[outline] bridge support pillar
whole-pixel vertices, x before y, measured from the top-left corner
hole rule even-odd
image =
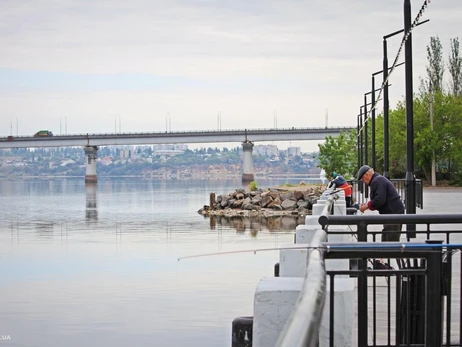
[[[85,215],[86,219],[88,222],[92,222],[97,221],[98,217],[97,204],[97,184],[93,182],[94,183],[87,183],[85,184],[86,196],[86,211]]]
[[[254,181],[254,175],[253,166],[252,153],[254,144],[251,142],[246,140],[246,141],[242,143],[243,151],[243,167],[242,182],[245,183],[249,183],[253,181]]]
[[[86,167],[85,182],[88,183],[97,183],[96,166],[97,150],[98,150],[97,146],[86,146],[85,145],[84,150],[86,157]]]

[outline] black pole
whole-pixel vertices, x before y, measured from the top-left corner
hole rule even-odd
[[[362,107],[360,107],[360,116],[359,114],[360,120],[360,165],[361,167],[364,163],[363,148],[363,136],[364,130],[363,128]]]
[[[404,27],[405,33],[409,33],[408,37],[405,43],[405,60],[406,108],[406,140],[407,156],[406,179],[406,214],[416,214],[415,197],[414,159],[414,144],[413,113],[413,89],[412,44],[412,34],[409,32],[411,27],[411,5],[410,0],[404,0]],[[407,225],[408,237],[412,237],[409,232],[411,230],[416,230],[414,225]]]
[[[362,112],[362,107],[360,107],[360,112],[358,116],[359,118],[359,126],[360,124],[359,131],[359,156],[358,160],[359,162],[359,166],[360,168],[363,164],[363,131]],[[363,190],[363,185],[361,181],[359,183],[358,181],[359,188],[359,190],[362,194]]]
[[[376,171],[376,162],[375,135],[375,77],[376,76],[372,75],[372,101],[371,99],[372,106],[371,115],[372,119],[371,128],[371,162],[372,166]]]
[[[383,90],[384,126],[384,167],[383,176],[389,178],[390,178],[389,169],[389,96],[389,85],[390,84],[386,83]],[[388,70],[387,43],[387,39],[391,37],[404,32],[406,30],[402,29],[384,36],[383,39],[383,81],[385,81],[388,76]],[[417,26],[427,23],[429,19],[421,22],[416,25]]]
[[[368,131],[367,112],[367,98],[365,94],[364,96],[364,132],[365,130],[364,141],[364,164],[368,165]]]
[[[357,148],[358,164],[357,171],[362,166],[361,163],[361,152],[360,135],[360,129],[361,131],[360,122],[360,115],[358,115],[357,118]]]
[[[383,176],[389,179],[390,178],[389,171],[389,112],[389,108],[388,89],[389,85],[387,81],[384,86],[383,93],[383,102],[384,114],[383,119],[384,123],[383,127],[384,145],[384,167]],[[388,74],[388,69],[387,46],[387,42],[384,37],[383,44],[383,81],[386,81]]]

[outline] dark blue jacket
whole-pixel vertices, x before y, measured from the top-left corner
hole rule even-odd
[[[378,210],[380,214],[398,214],[403,213],[405,207],[396,189],[392,183],[385,177],[377,173],[374,173],[369,184],[371,190],[370,195],[370,200],[368,205],[371,210]]]
[[[336,187],[339,187],[347,182],[343,176],[339,175],[337,175],[336,178],[329,182],[328,188],[331,188],[334,183]]]

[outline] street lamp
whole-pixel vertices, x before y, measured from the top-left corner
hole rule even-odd
[[[384,167],[383,176],[389,178],[389,115],[389,97],[388,99],[389,91],[389,85],[387,79],[389,70],[388,66],[387,47],[387,39],[396,35],[404,32],[404,29],[393,32],[387,35],[383,36],[383,80],[385,84],[383,90],[383,103],[384,135]],[[415,25],[418,26],[427,22],[430,20],[428,19]]]
[[[412,79],[413,75],[412,48],[411,17],[411,7],[410,0],[404,0],[404,29],[408,36],[405,45],[405,79],[406,111],[406,144],[407,152],[406,175],[406,214],[416,214],[415,197],[414,157],[414,137],[413,116],[413,83]],[[406,229],[408,238],[416,236],[415,231],[417,226],[408,224]]]
[[[359,132],[358,137],[359,147],[359,151],[358,155],[359,159],[359,163],[358,170],[363,164],[363,120],[362,115],[363,117],[362,109],[362,105],[360,108],[359,116],[358,114],[359,120]]]
[[[63,117],[65,118],[65,135],[67,135],[67,118],[66,116],[61,116],[60,119],[60,135],[62,135],[61,125],[61,121]]]
[[[16,136],[18,136],[18,119],[16,117],[12,117],[10,120],[10,134],[12,137],[13,133],[13,119],[17,120],[16,121]]]
[[[367,105],[368,107],[367,100],[367,93],[365,93],[364,96],[364,121],[365,133],[364,137],[365,145],[365,150],[364,155],[365,163],[367,166],[368,162],[368,131],[367,112]]]
[[[364,104],[360,109],[360,115],[364,114],[364,128],[365,126],[364,133],[364,145],[365,149],[364,150],[364,154],[363,159],[364,157],[364,163],[362,164],[368,164],[368,149],[367,151],[368,143],[368,136],[367,131],[368,127],[367,114],[367,106],[372,105],[374,104],[372,102],[367,104],[367,95],[368,95],[378,90],[380,89],[377,89],[377,90],[373,90],[364,94]],[[361,124],[361,128],[363,131],[363,127]],[[363,114],[362,109],[364,109],[364,113]]]
[[[376,170],[377,170],[376,165],[376,149],[375,144],[376,146],[375,137],[375,115],[376,107],[375,92],[380,89],[375,90],[375,76],[383,72],[383,70],[382,70],[372,74],[372,84],[371,95],[372,93],[371,102],[372,103],[371,116],[372,121],[371,128],[372,126],[371,135],[372,139],[371,148],[371,155],[372,167]],[[404,64],[404,62],[399,64],[398,64],[394,67],[396,67],[400,66]],[[387,84],[387,94],[388,92],[388,88],[389,86],[387,82]],[[388,129],[388,123],[387,125],[387,131]],[[379,101],[378,99],[377,102]]]
[[[119,120],[119,133],[121,133],[121,120],[120,115],[114,115],[115,119],[115,132],[117,135],[117,116]],[[67,128],[66,129],[66,134],[67,132]],[[67,123],[66,123],[66,127],[67,127]],[[67,122],[67,118],[66,121]]]
[[[167,113],[166,116],[166,132],[171,131],[170,115],[170,113]]]

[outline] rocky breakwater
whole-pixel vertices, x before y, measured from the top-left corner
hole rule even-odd
[[[262,216],[267,217],[291,215],[294,216],[303,216],[311,214],[312,206],[319,198],[322,193],[321,186],[310,186],[301,184],[296,186],[260,189],[252,191],[247,191],[244,189],[237,189],[233,192],[223,195],[215,196],[215,193],[210,193],[210,204],[204,206],[197,213],[206,216]]]

